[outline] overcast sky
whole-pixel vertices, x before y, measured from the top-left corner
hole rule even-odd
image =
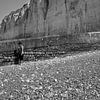
[[[0,0],[0,24],[2,20],[2,19],[12,11],[14,11],[22,7],[23,5],[24,4],[30,1],[31,0]]]

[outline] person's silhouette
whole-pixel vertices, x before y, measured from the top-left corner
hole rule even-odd
[[[13,62],[16,64],[21,64],[22,59],[23,60],[24,53],[23,49],[24,51],[24,47],[20,41],[18,44],[18,46],[16,50],[14,50],[15,61]]]

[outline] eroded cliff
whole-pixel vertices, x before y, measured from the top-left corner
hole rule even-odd
[[[100,9],[99,11],[100,5],[100,0],[31,0],[29,4],[25,4],[22,8],[12,12],[2,20],[0,31],[0,35],[1,39],[21,38],[26,37],[38,37],[52,35],[59,35],[83,33],[87,31],[99,31],[100,29]]]

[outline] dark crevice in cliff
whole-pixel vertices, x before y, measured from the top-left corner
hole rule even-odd
[[[43,22],[44,30],[44,37],[46,34],[45,35],[46,31],[46,19],[49,7],[49,0],[44,0],[43,4],[44,2],[42,10],[43,12],[44,24]]]
[[[65,5],[66,11],[67,13],[67,0],[65,0]]]
[[[85,1],[85,12],[87,12],[87,8],[88,6],[87,1]]]
[[[66,24],[67,32],[68,34],[69,24],[69,0],[65,0],[65,4],[66,14]]]
[[[5,24],[3,31],[6,32],[6,26]]]
[[[26,19],[28,19],[29,14],[29,10],[28,8],[25,12],[24,17]]]
[[[44,8],[43,8],[44,20],[46,20],[47,13],[49,8],[49,0],[44,0]]]

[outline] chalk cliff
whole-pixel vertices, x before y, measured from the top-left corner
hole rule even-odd
[[[3,39],[7,39],[29,37],[38,37],[52,35],[58,35],[73,34],[82,33],[82,34],[87,31],[100,31],[100,0],[31,0],[29,4],[27,4],[23,5],[23,7],[15,11],[13,11],[7,16],[3,19],[0,28],[0,38]]]

